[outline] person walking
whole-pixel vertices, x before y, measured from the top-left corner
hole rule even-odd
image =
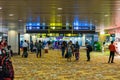
[[[64,59],[65,48],[66,48],[65,45],[65,41],[63,41],[61,45],[62,56]]]
[[[92,46],[90,45],[86,42],[85,44],[86,46],[86,50],[87,56],[86,54],[87,58],[87,61],[90,61],[90,53],[92,50]]]
[[[31,41],[30,44],[30,51],[33,52],[33,41]]]
[[[72,42],[71,40],[68,44],[66,52],[67,52],[67,61],[71,61],[73,48],[72,46]]]
[[[23,44],[23,52],[22,57],[27,57],[28,55],[27,51],[28,45],[26,39]]]
[[[75,47],[74,51],[76,60],[79,60],[79,51],[80,45],[79,47],[78,40],[75,45]]]
[[[41,51],[42,45],[40,39],[37,45],[37,55],[36,55],[38,59],[38,56],[41,57]]]
[[[111,44],[109,46],[110,53],[108,63],[111,63],[109,62],[114,63],[114,56],[116,51],[115,46],[114,44],[113,46],[113,41],[111,41]]]

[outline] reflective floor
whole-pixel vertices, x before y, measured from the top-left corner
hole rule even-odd
[[[15,72],[15,80],[120,80],[120,56],[115,56],[115,60],[113,61],[116,63],[112,63],[108,64],[108,56],[106,54],[107,52],[104,53],[104,54],[100,52],[92,52],[91,55],[91,61],[89,62],[86,61],[86,54],[84,50],[81,50],[80,53],[80,59],[79,61],[75,61],[74,55],[72,58],[72,61],[68,63],[66,59],[61,57],[61,53],[60,50],[49,50],[49,53],[44,53],[43,50],[42,58],[36,58],[35,53],[29,53],[29,54],[28,58],[23,58],[20,56],[14,56],[12,59]]]

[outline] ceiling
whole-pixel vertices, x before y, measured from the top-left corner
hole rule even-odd
[[[120,0],[0,0],[0,27],[5,28],[13,28],[18,29],[22,31],[24,31],[25,23],[28,22],[32,21],[33,22],[40,21],[40,23],[41,23],[45,22],[48,26],[51,22],[62,22],[63,25],[65,25],[67,21],[68,22],[71,24],[72,24],[76,16],[80,21],[88,21],[89,24],[91,22],[97,26],[97,31],[98,31],[105,28],[106,29],[110,28],[114,28],[115,26],[119,27],[119,21],[118,21],[120,17]],[[11,26],[15,26],[16,27],[11,27]]]

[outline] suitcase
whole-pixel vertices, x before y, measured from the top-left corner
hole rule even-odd
[[[76,60],[79,60],[79,52],[76,52],[75,55]]]
[[[28,57],[28,53],[26,52],[24,52],[23,55],[26,59]]]
[[[45,49],[45,53],[48,53],[48,49]]]

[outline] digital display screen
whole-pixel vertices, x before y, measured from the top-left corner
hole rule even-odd
[[[83,34],[84,30],[86,32],[90,31],[88,32],[93,31],[95,32],[95,26],[94,25],[86,24],[77,24],[73,23],[75,24],[71,26],[67,26],[70,28],[66,28],[65,26],[60,26],[62,27],[58,26],[51,27],[53,28],[52,30],[50,25],[46,26],[44,22],[44,24],[36,23],[27,23],[26,26],[26,32],[29,33],[71,33],[72,31],[76,33],[78,33],[82,32]],[[63,36],[62,34],[61,36]]]

